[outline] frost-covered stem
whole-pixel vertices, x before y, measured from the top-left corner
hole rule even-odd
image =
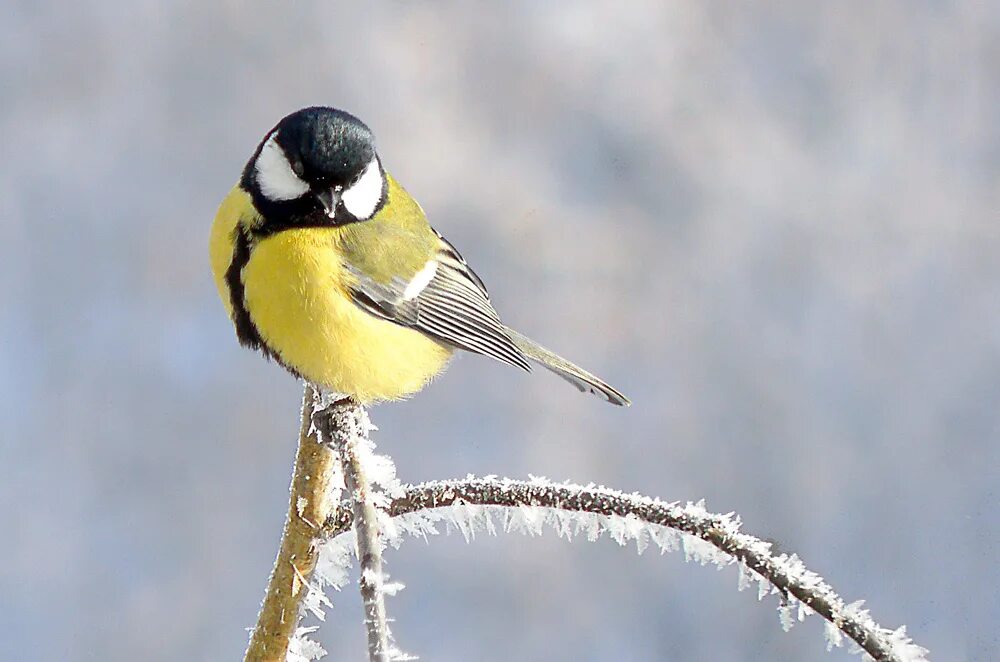
[[[364,409],[348,399],[332,404],[327,410],[331,424],[331,435],[324,437],[339,454],[347,492],[351,496],[352,518],[355,526],[360,572],[359,586],[364,605],[369,657],[370,662],[389,662],[389,632],[383,591],[382,548],[379,538],[378,514],[373,501],[371,485],[360,456],[361,450],[367,442],[371,424]]]
[[[268,583],[265,597],[244,658],[245,662],[284,662],[291,638],[298,623],[302,603],[309,590],[308,582],[316,564],[317,548],[322,532],[320,525],[331,516],[338,505],[330,496],[329,483],[337,464],[336,455],[329,449],[318,443],[311,419],[317,395],[308,385],[304,394],[299,442],[290,489],[290,504],[277,558]]]
[[[893,647],[892,632],[880,627],[865,611],[848,606],[830,586],[817,575],[807,570],[797,558],[773,554],[770,544],[739,530],[739,521],[731,516],[709,513],[698,505],[669,503],[634,494],[630,495],[599,487],[490,478],[430,482],[408,487],[404,496],[394,499],[388,513],[394,517],[431,509],[465,505],[508,507],[537,506],[558,510],[637,519],[643,522],[670,528],[700,538],[746,566],[771,583],[787,601],[792,596],[818,613],[879,662],[903,662],[905,656]],[[352,514],[341,508],[327,523],[326,530],[332,536],[348,531],[352,524]]]

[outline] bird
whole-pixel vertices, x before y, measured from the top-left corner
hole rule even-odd
[[[256,350],[321,390],[367,404],[403,399],[415,394],[446,368],[457,349],[483,355],[530,373],[533,362],[546,368],[580,389],[615,405],[628,406],[631,401],[611,385],[503,324],[482,281],[452,244],[432,228],[422,208],[383,166],[371,129],[351,113],[330,107],[314,106],[298,110],[281,119],[259,142],[237,182],[220,204],[210,232],[209,249],[214,281],[241,345]]]

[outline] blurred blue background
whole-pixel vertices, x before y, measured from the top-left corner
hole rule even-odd
[[[748,529],[797,552],[850,600],[864,598],[885,626],[903,625],[940,660],[1000,659],[1000,492],[1000,7],[971,2],[704,3],[636,2],[378,3],[14,2],[0,21],[0,532],[0,659],[53,660],[234,660],[242,654],[278,544],[295,441],[301,385],[239,346],[210,280],[206,243],[215,209],[265,131],[287,112],[307,104],[333,104],[358,114],[376,131],[384,161],[483,276],[507,322],[601,374],[635,399],[629,411],[608,407],[541,373],[530,376],[469,355],[413,401],[375,409],[379,441],[407,481],[488,473],[593,481],[672,499],[706,498],[711,509],[742,512]],[[389,571],[409,587],[389,604],[401,646],[427,660],[848,660],[847,650],[825,653],[819,618],[782,633],[773,606],[736,590],[737,576],[604,544],[567,543],[552,537],[411,543],[388,555]],[[336,659],[361,659],[364,643],[355,591],[344,591],[319,634]]]

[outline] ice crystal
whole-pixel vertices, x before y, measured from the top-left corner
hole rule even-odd
[[[741,592],[748,588],[752,582],[752,573],[743,561],[738,564],[738,590]]]
[[[827,651],[831,651],[835,647],[841,647],[843,644],[843,640],[844,636],[839,628],[834,623],[827,621],[825,624],[825,629],[826,647]]]
[[[384,581],[381,588],[382,593],[387,596],[395,596],[406,587],[404,584],[399,582],[390,582]],[[386,577],[382,578],[386,580]]]
[[[353,531],[323,542],[319,547],[319,554],[313,577],[320,587],[330,586],[338,590],[348,583],[350,570],[356,542]]]
[[[390,645],[388,653],[389,660],[393,662],[409,662],[419,660],[420,658],[405,652],[394,645]]]
[[[327,651],[318,643],[305,636],[317,630],[317,626],[310,627],[298,627],[289,642],[289,648],[286,657],[286,662],[310,662],[314,660],[318,660],[326,655]]]
[[[787,604],[782,604],[778,609],[779,619],[783,630],[787,632],[791,630],[795,622],[795,621],[792,615],[791,606]]]
[[[321,621],[325,621],[325,609],[333,607],[332,603],[319,585],[315,583],[304,582],[307,593],[303,603],[303,609],[313,615]]]

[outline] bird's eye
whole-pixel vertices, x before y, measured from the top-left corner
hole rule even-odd
[[[302,177],[304,173],[304,166],[302,162],[296,159],[291,165],[293,171],[297,176]]]

